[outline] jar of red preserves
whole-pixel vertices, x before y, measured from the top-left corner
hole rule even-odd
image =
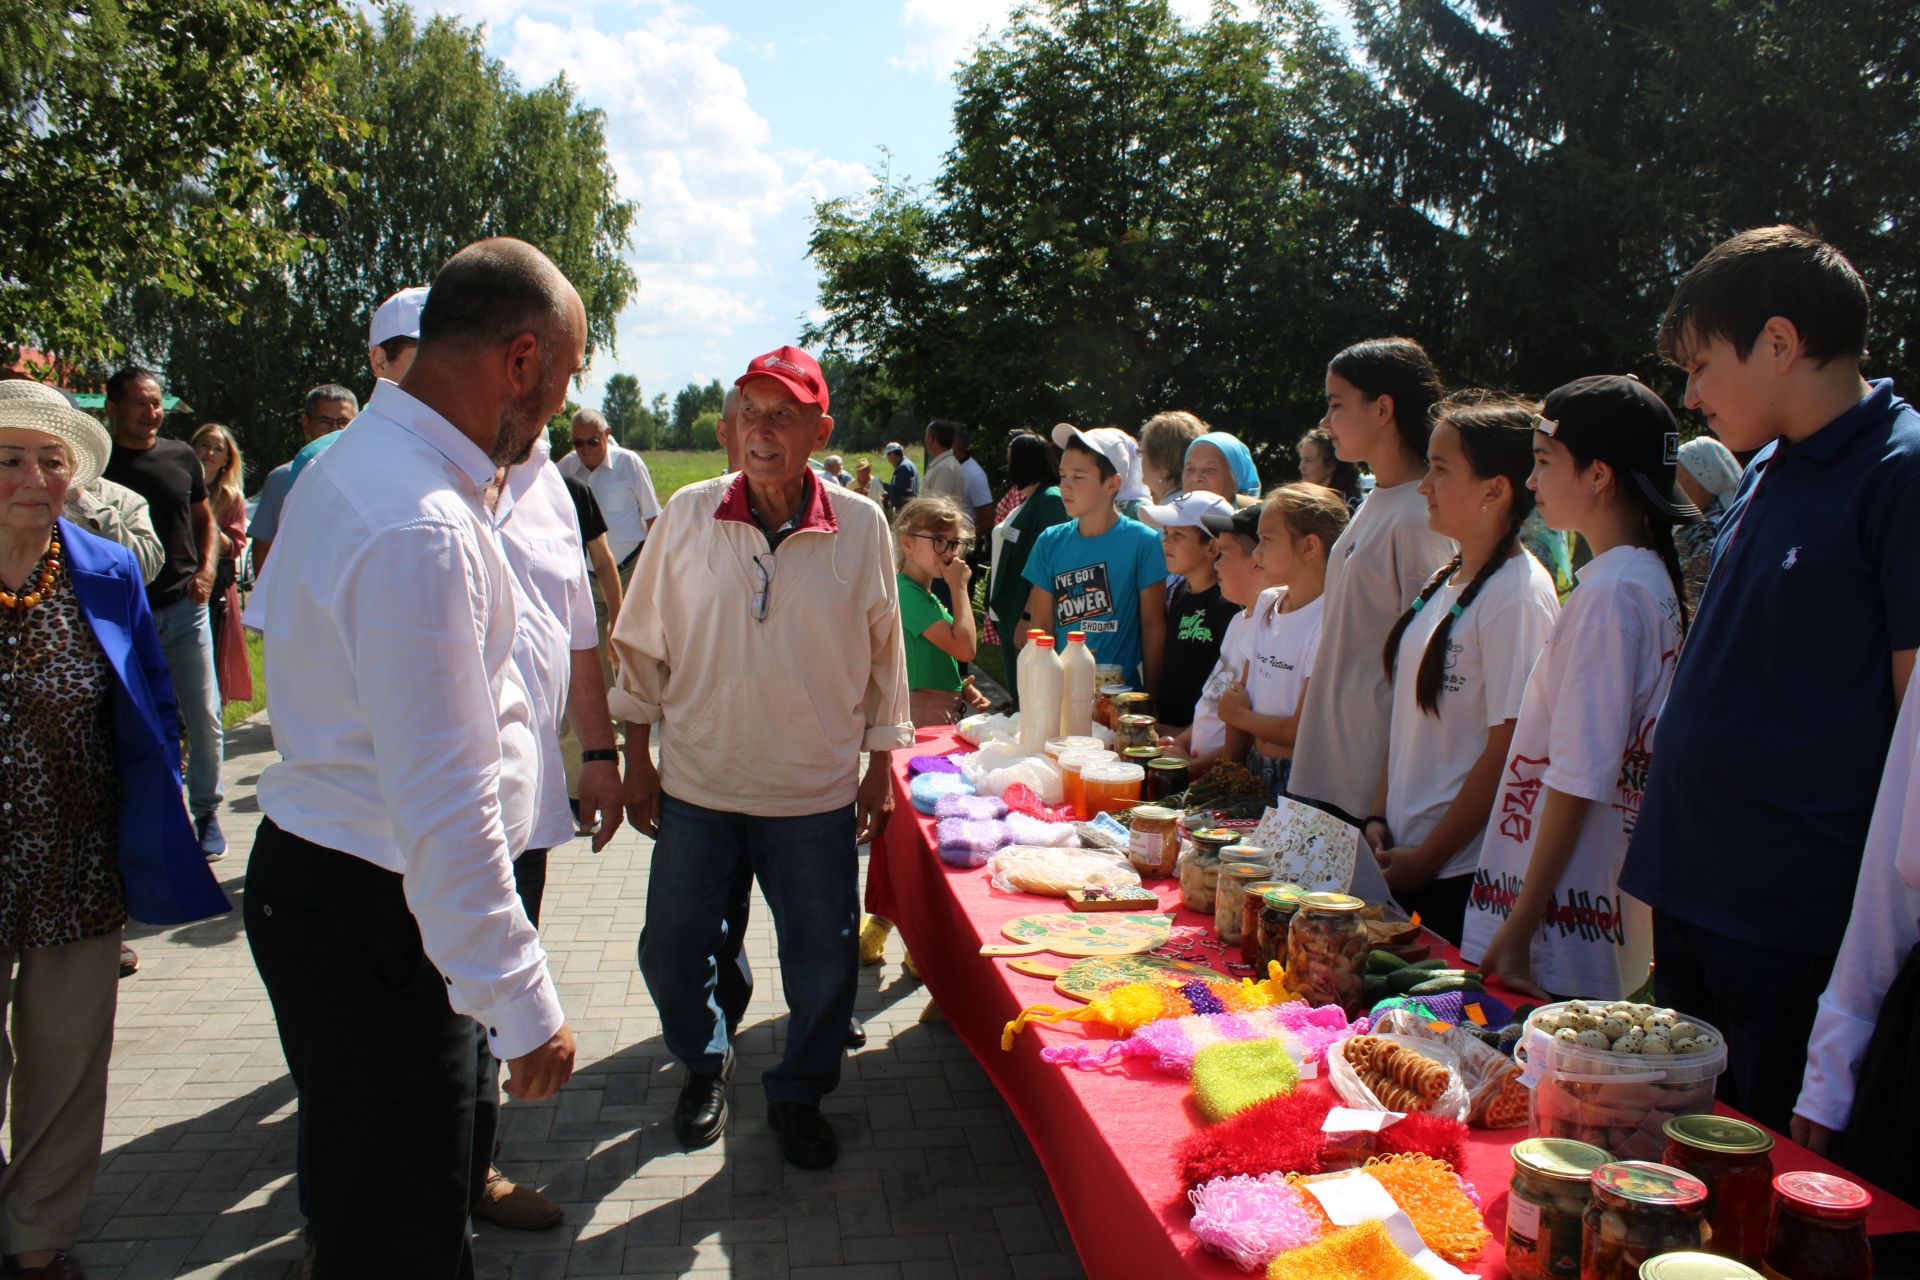
[[[1710,1114],[1676,1116],[1664,1125],[1667,1142],[1662,1163],[1691,1173],[1708,1187],[1707,1220],[1712,1229],[1710,1251],[1756,1267],[1765,1255],[1774,1174],[1770,1155],[1775,1139],[1766,1130],[1742,1120]]]
[[[1873,1201],[1866,1190],[1838,1176],[1808,1171],[1783,1172],[1772,1182],[1775,1195],[1762,1274],[1775,1280],[1872,1280],[1873,1261],[1864,1226]]]

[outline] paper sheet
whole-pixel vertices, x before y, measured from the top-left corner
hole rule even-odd
[[[1382,1185],[1362,1170],[1355,1170],[1343,1176],[1306,1182],[1303,1188],[1315,1196],[1335,1225],[1345,1227],[1369,1221],[1380,1221],[1396,1245],[1424,1272],[1437,1280],[1469,1280],[1469,1276],[1432,1252],[1420,1237],[1411,1220],[1395,1203]]]

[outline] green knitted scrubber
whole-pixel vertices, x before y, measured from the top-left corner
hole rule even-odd
[[[1299,1069],[1282,1039],[1273,1038],[1216,1044],[1202,1049],[1194,1057],[1191,1077],[1193,1096],[1209,1122],[1217,1122],[1266,1099],[1293,1092],[1298,1080]]]

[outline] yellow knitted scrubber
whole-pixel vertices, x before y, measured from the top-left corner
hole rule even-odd
[[[1216,1044],[1199,1050],[1193,1061],[1192,1090],[1195,1101],[1209,1121],[1217,1122],[1266,1099],[1293,1092],[1298,1080],[1298,1067],[1282,1040],[1276,1038]]]
[[[1247,1011],[1297,999],[1283,984],[1283,971],[1278,963],[1271,963],[1267,980],[1257,983],[1247,978],[1235,983],[1203,979],[1172,979],[1127,983],[1101,994],[1083,1007],[1067,1010],[1048,1005],[1030,1005],[1004,1027],[1001,1043],[1002,1050],[1010,1050],[1018,1033],[1030,1022],[1084,1021],[1104,1023],[1127,1035],[1152,1022],[1198,1014]]]

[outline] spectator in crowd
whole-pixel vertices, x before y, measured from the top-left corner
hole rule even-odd
[[[1025,566],[1043,532],[1068,521],[1048,441],[1031,433],[1015,435],[1008,441],[1007,464],[1009,495],[1019,499],[994,528],[994,546],[987,609],[1001,649],[1006,687],[1017,701],[1017,658],[1021,634],[1037,624],[1027,613],[1031,587],[1024,575]]]
[[[216,578],[208,607],[216,670],[222,702],[249,702],[253,696],[253,682],[241,623],[238,584],[238,563],[246,545],[247,504],[242,488],[244,465],[240,449],[225,425],[208,422],[195,431],[190,443],[203,469],[220,545]]]
[[[1142,513],[1150,527],[1159,529],[1165,566],[1178,581],[1165,601],[1165,651],[1159,683],[1152,688],[1154,712],[1162,725],[1173,731],[1189,729],[1203,688],[1217,662],[1227,627],[1241,608],[1222,596],[1216,565],[1222,547],[1204,518],[1231,514],[1233,506],[1214,493],[1182,493],[1166,504],[1143,506]]]
[[[1690,613],[1697,613],[1710,566],[1713,547],[1727,509],[1740,483],[1742,471],[1732,453],[1716,439],[1702,435],[1679,446],[1677,481],[1691,503],[1701,511],[1704,518],[1680,527],[1675,536],[1686,583],[1685,600]]]
[[[0,757],[4,763],[7,894],[0,901],[0,1019],[8,1045],[0,1060],[0,1095],[11,1130],[0,1194],[0,1247],[8,1275],[33,1280],[75,1280],[83,1274],[72,1254],[95,1180],[103,1143],[123,928],[129,917],[154,925],[178,925],[228,910],[182,806],[172,684],[133,554],[57,516],[70,485],[96,479],[112,449],[106,431],[58,392],[27,380],[0,382],[0,630],[6,633],[7,679],[0,686]],[[122,380],[118,401],[145,395]]]
[[[283,507],[295,479],[294,458],[271,471],[261,489],[247,534],[253,544],[253,565],[256,576],[264,571],[273,541],[277,535]],[[301,416],[301,429],[304,441],[309,445],[343,430],[357,416],[359,409],[357,397],[349,388],[336,384],[321,384],[310,389],[305,398]]]
[[[726,1131],[734,1051],[715,992],[715,954],[742,865],[751,867],[775,915],[789,1018],[782,1061],[764,1075],[769,1121],[790,1164],[822,1168],[838,1159],[838,1139],[818,1104],[837,1085],[856,987],[857,846],[878,834],[891,804],[889,752],[913,742],[889,530],[875,507],[815,478],[806,459],[830,439],[829,391],[815,359],[795,347],[782,347],[755,358],[735,384],[743,395],[735,424],[742,471],[681,489],[670,502],[660,539],[643,555],[634,588],[652,607],[624,611],[613,637],[621,661],[611,709],[627,721],[626,799],[629,817],[643,833],[657,836],[639,951],[641,969],[661,1017],[667,1045],[687,1070],[674,1115],[675,1133],[688,1148],[709,1145]],[[660,764],[649,753],[654,722],[665,726]]]
[[[962,509],[969,517],[978,536],[975,543],[976,568],[981,566],[990,549],[987,535],[993,526],[995,518],[995,503],[990,480],[984,467],[970,452],[970,430],[962,425],[955,444],[954,452],[959,461],[963,480]]]
[[[851,486],[852,478],[845,469],[842,455],[832,454],[824,458],[823,467],[824,474],[844,487]]]
[[[1128,475],[1138,478],[1138,463],[1131,438],[1115,428],[1082,429],[1062,422],[1052,432],[1063,453],[1059,490],[1069,520],[1038,535],[1022,573],[1031,588],[1021,627],[1015,631],[1016,647],[1024,647],[1030,627],[1052,632],[1063,646],[1069,631],[1081,630],[1098,663],[1120,667],[1127,682],[1145,690],[1159,687],[1166,639],[1166,563],[1158,534],[1120,511],[1119,498]]]
[[[379,1275],[470,1275],[476,1021],[510,1073],[506,1092],[527,1101],[548,1097],[568,1081],[576,1052],[537,934],[515,889],[512,854],[531,847],[542,774],[531,696],[514,658],[521,614],[513,570],[502,547],[499,469],[527,459],[582,363],[587,321],[576,292],[544,254],[520,241],[493,238],[461,249],[436,276],[405,386],[380,381],[368,408],[373,430],[350,431],[309,469],[281,530],[283,568],[263,579],[251,602],[263,636],[277,761],[260,782],[264,818],[250,858],[245,910],[248,941],[271,1001],[302,1113],[314,1273],[318,1280]],[[378,1045],[377,1066],[342,1046]]]
[[[1357,511],[1365,496],[1359,469],[1355,463],[1341,460],[1336,453],[1331,436],[1326,427],[1317,425],[1300,438],[1295,447],[1302,481],[1334,489],[1346,503],[1350,511]]]
[[[1687,401],[1733,452],[1758,451],[1723,518],[1733,532],[1721,541],[1703,607],[1681,652],[1654,743],[1655,758],[1620,885],[1654,909],[1655,993],[1660,1004],[1712,1011],[1730,1052],[1721,1098],[1764,1124],[1785,1130],[1801,1083],[1801,1061],[1776,1047],[1805,1045],[1844,934],[1893,725],[1920,643],[1920,418],[1886,379],[1868,383],[1861,375],[1870,308],[1867,286],[1840,250],[1797,228],[1778,226],[1745,231],[1715,247],[1683,277],[1659,329],[1662,355],[1688,372]],[[1792,734],[1791,767],[1782,767],[1782,732]]]
[[[158,436],[164,417],[162,385],[158,373],[131,365],[109,378],[105,403],[115,442],[105,476],[143,495],[165,551],[165,565],[147,586],[148,600],[167,661],[188,740],[187,781],[190,809],[202,850],[210,860],[225,856],[227,844],[217,816],[224,796],[222,778],[223,728],[208,609],[216,576],[220,544],[201,464],[187,443]]]
[[[607,527],[592,491],[576,479],[559,474],[575,513],[576,527],[591,574],[590,598],[597,588],[599,598],[610,602],[606,614],[617,619],[625,596],[607,538]],[[560,753],[568,800],[576,815],[575,835],[592,835],[592,824],[578,822],[579,782],[584,748],[570,715],[561,718]],[[596,631],[596,660],[601,670],[600,689],[611,687],[612,671],[609,645]]]
[[[896,442],[890,442],[885,446],[884,453],[893,467],[892,478],[885,485],[885,504],[890,518],[897,515],[907,502],[919,495],[920,483],[918,471],[914,464],[906,455],[903,446]]]
[[[582,409],[572,418],[572,451],[560,460],[561,471],[591,488],[608,525],[608,539],[624,584],[629,581],[652,521],[660,515],[660,507],[648,469],[639,454],[616,443],[605,418],[598,410]]]
[[[1326,808],[1355,823],[1374,812],[1375,786],[1384,769],[1387,724],[1394,694],[1379,657],[1390,629],[1434,569],[1454,553],[1453,541],[1429,528],[1426,502],[1417,485],[1427,469],[1428,414],[1442,394],[1440,378],[1425,350],[1409,339],[1393,338],[1361,342],[1335,355],[1325,376],[1328,412],[1323,421],[1342,460],[1368,465],[1378,482],[1330,552],[1322,615],[1322,634],[1313,674],[1305,690],[1288,794]]]
[[[1153,503],[1164,503],[1170,494],[1181,491],[1187,450],[1191,443],[1209,431],[1209,425],[1190,412],[1176,410],[1156,414],[1142,425],[1139,438],[1142,477]]]
[[[1006,521],[1026,502],[1037,482],[1031,479],[1023,483],[1015,479],[1012,467],[1016,440],[1038,440],[1030,430],[1022,428],[1009,435],[1007,449],[1008,487],[993,509],[990,531],[988,535],[987,562],[990,570],[996,570],[1000,562],[1007,535]],[[981,643],[1000,645],[1002,637],[994,615],[992,597],[997,582],[990,576],[988,586],[989,595],[981,633]],[[1047,483],[1052,484],[1058,477],[1051,472],[1051,462],[1042,462]],[[1026,592],[1022,587],[1019,600],[1011,602],[1016,609],[1024,606]],[[1043,460],[1047,456],[1043,447],[1039,453]],[[1013,681],[1010,674],[1007,685],[1011,690]],[[1022,449],[1031,450],[1030,444]]]
[[[1259,477],[1250,453],[1242,441],[1229,432],[1210,431],[1191,441],[1184,457],[1182,471],[1182,488],[1187,493],[1213,492],[1235,506],[1255,505],[1261,493]]]
[[[965,510],[965,482],[959,458],[954,451],[964,429],[963,425],[953,420],[935,418],[927,424],[924,434],[924,444],[927,460],[922,489],[925,496],[946,498]]]
[[[412,363],[420,338],[420,320],[429,292],[427,285],[401,289],[387,298],[377,307],[369,325],[368,364],[376,379],[398,383],[403,380]]]
[[[97,476],[89,483],[69,485],[62,514],[69,520],[132,551],[140,568],[143,582],[151,582],[165,564],[165,549],[153,527],[145,497],[124,486]]]
[[[863,457],[857,460],[853,477],[848,486],[855,492],[866,497],[872,497],[873,467],[871,459]]]

